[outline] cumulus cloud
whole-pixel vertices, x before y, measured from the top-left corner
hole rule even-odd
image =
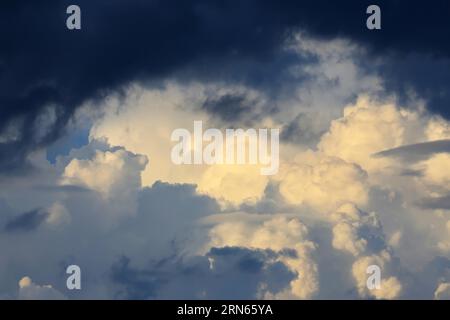
[[[226,201],[234,205],[238,205],[245,202],[255,203],[263,197],[265,189],[268,183],[269,179],[268,177],[260,174],[260,169],[258,166],[246,165],[237,166],[239,165],[220,165],[216,166],[212,166],[205,171],[198,183],[198,191],[210,195],[217,199]]]
[[[378,299],[391,299],[398,298],[401,293],[402,285],[396,277],[390,276],[387,265],[391,262],[392,257],[387,251],[383,251],[378,255],[365,256],[356,260],[352,267],[352,273],[356,281],[358,292],[362,297],[373,296]],[[381,274],[380,289],[375,288],[370,290],[367,285],[367,281],[368,277],[367,270],[370,265],[376,265],[382,270]]]
[[[375,213],[367,213],[359,209],[353,203],[346,203],[337,209],[336,212],[331,215],[331,220],[336,223],[333,228],[333,245],[336,249],[350,252],[350,253],[356,257],[365,252],[375,251],[380,249],[384,249],[385,246],[383,233],[379,219]]]
[[[381,104],[367,96],[360,96],[354,105],[350,105],[345,108],[343,113],[343,117],[332,121],[329,131],[324,135],[318,145],[318,149],[331,156],[335,156],[347,161],[356,163],[366,170],[374,172],[388,169],[393,163],[390,159],[371,157],[374,153],[399,146],[406,143],[411,140],[420,124],[419,114],[414,111],[398,108],[393,101]]]
[[[139,138],[150,126],[143,120],[133,128],[134,114],[124,111],[109,113],[93,127],[89,144],[58,158],[54,166],[37,157],[36,161],[49,178],[44,181],[29,180],[27,188],[13,185],[10,193],[21,188],[30,195],[27,206],[45,211],[45,216],[15,244],[22,249],[38,238],[42,241],[33,244],[35,253],[24,257],[5,250],[4,258],[17,265],[41,262],[56,274],[48,278],[50,284],[62,280],[56,266],[70,262],[89,269],[94,281],[85,286],[84,297],[143,298],[231,298],[228,283],[241,282],[243,298],[274,298],[307,299],[318,297],[351,297],[391,299],[413,296],[420,286],[413,280],[420,275],[405,269],[418,259],[407,247],[423,248],[420,258],[426,263],[439,252],[445,252],[449,232],[438,232],[447,221],[444,212],[425,215],[416,201],[424,196],[443,198],[448,190],[445,175],[438,175],[448,160],[443,152],[413,163],[404,163],[388,155],[373,157],[378,151],[427,140],[431,129],[434,138],[445,134],[444,125],[420,111],[405,111],[392,102],[386,104],[364,97],[347,107],[323,135],[316,149],[283,141],[280,150],[281,164],[279,174],[273,177],[261,176],[258,167],[220,165],[177,168],[164,160],[170,153],[168,122],[188,128],[201,111],[195,107],[206,97],[205,87],[198,85],[196,90],[176,86],[150,92],[142,91],[134,97],[138,114],[144,119],[146,102],[159,101],[168,108],[151,124],[156,135],[145,141]],[[381,287],[372,291],[367,288],[367,267],[374,264],[381,268]],[[327,256],[335,258],[334,271],[339,270],[341,288],[331,288],[322,272],[329,270]],[[46,244],[57,242],[61,245],[42,262],[38,256]],[[426,297],[431,298],[445,271],[439,271],[432,277],[433,293],[428,289]],[[405,168],[419,170],[421,174],[403,175]],[[219,214],[238,207],[249,212]],[[268,202],[273,204],[269,214],[260,214]],[[55,186],[37,190],[35,186],[43,183]],[[222,125],[225,119],[213,120],[207,123]],[[189,103],[177,113],[186,96]],[[0,234],[5,240],[18,233]],[[364,133],[365,128],[372,128],[374,136]],[[255,271],[254,277],[247,278],[249,269]],[[222,296],[208,282],[222,289]],[[391,136],[398,137],[397,142],[388,141]],[[11,197],[4,188],[1,194]],[[410,279],[400,272],[411,273]],[[224,281],[214,281],[218,275]],[[356,144],[351,148],[353,135]],[[179,176],[177,170],[185,170]],[[81,232],[83,241],[78,241]]]
[[[145,155],[149,158],[150,165],[142,172],[142,181],[144,185],[150,185],[158,180],[173,183],[194,183],[205,169],[201,166],[178,166],[172,163],[170,156],[172,147],[176,144],[171,141],[172,131],[179,128],[185,128],[192,131],[195,120],[204,120],[205,125],[210,123],[205,112],[200,111],[196,112],[194,108],[202,102],[205,96],[204,88],[201,84],[184,87],[169,83],[161,90],[146,90],[141,87],[132,87],[128,92],[126,101],[113,96],[105,102],[107,111],[104,117],[95,123],[90,133],[91,139],[106,139],[111,145],[122,146],[133,153]]]
[[[331,220],[335,223],[333,227],[333,237],[332,244],[335,249],[348,252],[355,257],[352,267],[352,273],[357,285],[358,291],[362,297],[373,296],[378,299],[391,299],[398,298],[401,293],[402,286],[398,278],[392,275],[394,271],[393,261],[391,250],[385,240],[381,224],[376,213],[366,213],[359,209],[354,204],[348,203],[338,208],[336,212],[331,215]],[[368,276],[367,268],[372,265],[376,265],[381,271],[381,275],[380,288],[369,289],[367,283]]]
[[[114,194],[128,193],[141,187],[141,172],[147,164],[147,157],[140,155],[135,155],[128,151],[121,148],[114,148],[111,150],[101,151],[97,149],[91,159],[80,159],[74,158],[68,163],[64,170],[63,178],[61,183],[71,185],[81,185],[100,192],[107,197]]]
[[[445,149],[450,136],[449,121],[426,113],[420,98],[412,105],[400,106],[396,97],[382,97],[381,78],[365,73],[354,60],[362,49],[345,40],[328,41],[309,39],[302,35],[284,48],[289,52],[311,59],[315,63],[294,65],[288,71],[290,81],[285,90],[272,91],[230,82],[165,82],[151,89],[134,84],[120,94],[114,94],[85,106],[92,111],[101,105],[104,114],[93,116],[88,144],[58,156],[55,163],[47,162],[44,150],[29,156],[37,171],[33,175],[0,180],[0,219],[3,229],[0,233],[0,289],[7,291],[17,287],[16,279],[33,270],[36,278],[55,285],[64,283],[63,266],[74,263],[87,270],[90,278],[77,298],[285,298],[294,299],[331,298],[364,298],[391,299],[409,297],[446,297],[449,272],[448,261],[438,256],[449,252],[448,196],[450,192],[448,170],[450,159]],[[194,120],[202,120],[205,127],[224,129],[228,127],[282,128],[279,174],[272,176],[261,176],[258,166],[236,165],[174,165],[170,158],[173,143],[170,139],[172,130],[179,128],[193,129]],[[52,287],[38,285],[24,277],[20,284],[21,296],[57,295]],[[373,290],[367,288],[367,266],[376,265],[381,268],[381,288]],[[12,127],[0,134],[0,142],[19,139]],[[39,139],[48,134],[44,128],[54,125],[51,111]]]
[[[350,200],[360,205],[366,204],[368,200],[367,173],[358,166],[335,157],[329,157],[309,152],[296,157],[295,162],[286,164],[282,171],[279,184],[280,192],[289,203],[296,204],[305,204],[323,213],[329,211]]]
[[[290,299],[295,298],[305,299],[314,297],[317,294],[319,277],[317,265],[314,259],[316,244],[308,238],[308,228],[298,218],[278,217],[267,217],[260,221],[256,221],[250,217],[245,215],[239,215],[232,218],[241,218],[242,221],[233,221],[230,219],[217,224],[209,231],[210,242],[207,247],[242,246],[252,248],[273,250],[276,252],[291,251],[291,254],[279,257],[279,260],[298,275],[290,283],[289,288],[279,293],[267,292],[264,296],[267,298],[279,298]]]
[[[200,192],[218,197],[232,205],[237,206],[241,203],[250,200],[254,202],[261,199],[268,180],[251,167],[227,165],[210,167],[199,165],[178,166],[173,164],[170,158],[171,147],[175,144],[170,141],[171,131],[184,127],[192,132],[194,120],[202,120],[205,127],[224,129],[228,127],[255,128],[282,128],[282,146],[286,151],[281,153],[281,162],[289,161],[304,146],[310,146],[315,148],[315,144],[327,129],[330,121],[339,115],[351,96],[364,92],[374,92],[380,89],[380,81],[376,76],[368,74],[357,65],[353,59],[355,55],[361,53],[362,49],[343,40],[323,41],[312,39],[303,34],[299,34],[285,47],[286,51],[299,56],[311,57],[313,63],[307,65],[300,63],[290,68],[289,73],[293,79],[290,85],[292,90],[284,90],[273,93],[250,86],[218,82],[192,82],[186,85],[175,82],[166,82],[162,88],[154,89],[145,89],[139,86],[133,86],[126,92],[126,98],[111,96],[103,102],[106,109],[105,116],[96,122],[90,133],[91,140],[105,138],[113,145],[119,145],[134,153],[145,155],[150,159],[150,164],[142,173],[143,185],[149,185],[158,180],[174,183],[187,183],[198,184]],[[230,115],[229,103],[237,110]],[[223,187],[232,184],[233,190]],[[306,123],[309,128],[302,128]],[[255,187],[248,188],[249,183]],[[294,152],[288,149],[293,146]]]

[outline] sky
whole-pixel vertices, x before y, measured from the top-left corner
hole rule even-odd
[[[425,1],[302,1],[136,0],[2,1],[0,7],[0,299],[450,299],[450,4],[443,0]],[[279,162],[275,174],[261,175],[261,164],[176,164],[173,160],[173,132],[179,128],[193,133],[196,121],[225,135],[226,129],[276,129],[279,133]],[[368,30],[366,8],[373,3],[381,9],[381,29]],[[75,4],[81,9],[81,29],[68,30],[66,7]],[[71,290],[66,284],[70,264],[81,269],[81,290]],[[374,265],[382,271],[378,289],[367,287],[367,268]]]

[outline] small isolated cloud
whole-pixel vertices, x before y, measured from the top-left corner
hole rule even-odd
[[[39,285],[33,282],[30,277],[23,277],[19,282],[19,289],[18,298],[21,300],[62,300],[66,299],[66,297],[50,285]]]

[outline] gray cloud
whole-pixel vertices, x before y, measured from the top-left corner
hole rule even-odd
[[[282,141],[290,142],[298,144],[302,144],[311,146],[317,144],[320,138],[325,131],[323,130],[318,122],[317,117],[314,113],[300,113],[295,119],[283,126],[280,137]]]
[[[276,261],[276,257],[281,254],[268,250],[257,250],[235,247],[226,247],[222,248],[213,248],[204,256],[198,256],[183,258],[177,255],[152,263],[146,268],[142,269],[131,267],[131,259],[124,257],[112,266],[111,275],[113,280],[119,287],[116,298],[139,299],[159,298],[184,299],[254,299],[258,297],[259,286],[264,283],[270,292],[277,292],[285,288],[295,276],[283,263]]]
[[[9,233],[25,231],[31,231],[39,227],[49,214],[41,209],[35,209],[28,212],[23,213],[18,216],[11,219],[5,224],[4,230]]]
[[[402,146],[395,148],[379,152],[373,155],[375,157],[396,157],[408,162],[417,161],[423,160],[436,153],[450,152],[450,140],[444,139],[446,140],[440,140],[420,143]]]
[[[446,196],[431,198],[433,197],[425,198],[422,199],[417,203],[421,208],[426,209],[439,209],[450,210],[450,195],[446,195]]]

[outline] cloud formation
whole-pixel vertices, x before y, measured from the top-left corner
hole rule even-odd
[[[23,277],[19,282],[19,299],[22,300],[63,300],[67,298],[56,290],[50,285],[38,285],[33,282],[31,278],[27,277]]]
[[[408,28],[416,37],[404,37],[404,26],[392,20],[396,13],[408,21],[424,11],[411,6],[407,16],[400,2],[379,4],[393,14],[384,18],[382,32],[369,34],[362,27],[366,3],[307,2],[247,2],[239,6],[203,1],[131,2],[125,10],[119,1],[78,1],[83,11],[83,30],[76,34],[63,29],[66,3],[26,2],[1,5],[0,21],[9,25],[0,54],[1,83],[4,92],[0,97],[0,295],[14,298],[221,299],[296,299],[335,298],[353,299],[448,298],[450,237],[449,216],[450,178],[448,174],[450,127],[447,111],[439,106],[448,99],[449,44],[416,24]],[[257,166],[224,165],[176,166],[170,159],[172,130],[179,128],[191,129],[196,119],[213,128],[281,128],[280,169],[276,176],[262,176]],[[65,266],[77,263],[87,275],[80,293],[65,289]],[[381,269],[381,289],[367,288],[367,268],[373,264]],[[428,8],[431,26],[443,28],[444,19],[439,19],[447,4]],[[429,74],[439,70],[431,79],[421,80],[424,70]],[[24,161],[35,170],[23,171]],[[69,135],[53,145],[65,132]]]

